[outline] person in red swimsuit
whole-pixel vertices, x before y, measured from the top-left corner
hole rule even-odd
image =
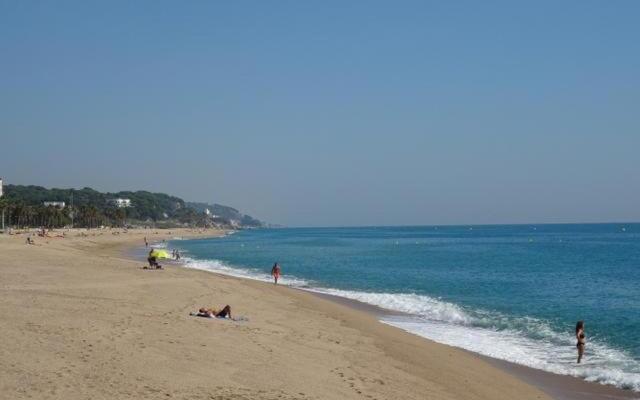
[[[272,277],[273,275],[274,280],[274,284],[277,284],[281,273],[279,264],[276,262],[273,266],[271,272]]]

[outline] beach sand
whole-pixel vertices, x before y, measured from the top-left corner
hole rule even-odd
[[[212,236],[223,232],[157,231],[141,230],[115,235],[107,231],[81,238],[76,231],[63,238],[36,238],[36,246],[25,244],[25,235],[0,235],[0,399],[12,399],[328,399],[549,399],[539,388],[468,352],[429,341],[377,322],[375,314],[299,290],[172,266],[159,270],[144,270],[145,261],[125,258],[125,249],[143,245],[143,235],[152,241],[179,236]],[[202,306],[221,307],[230,303],[234,316],[246,317],[246,321],[197,318],[188,314]]]

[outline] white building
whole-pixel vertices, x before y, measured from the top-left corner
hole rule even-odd
[[[3,195],[3,181],[1,177],[0,179],[0,197],[4,196]]]
[[[116,199],[112,199],[108,200],[109,203],[114,205],[119,208],[122,208],[131,207],[131,200],[126,198],[114,198]]]
[[[42,204],[46,207],[51,207],[64,208],[66,204],[64,201],[46,201]]]

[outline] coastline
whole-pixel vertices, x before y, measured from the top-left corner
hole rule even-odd
[[[539,388],[551,397],[557,400],[595,400],[602,399],[615,400],[640,399],[640,393],[622,389],[609,385],[605,385],[593,382],[589,382],[579,378],[565,375],[555,374],[545,371],[473,353],[475,355],[485,360],[492,365],[502,369],[514,376]]]
[[[484,360],[521,380],[530,384],[540,389],[552,398],[558,400],[587,400],[606,399],[613,400],[640,399],[640,393],[622,389],[609,385],[605,385],[593,382],[589,382],[579,378],[570,376],[557,374],[494,358],[460,348],[456,348]],[[401,312],[384,309],[380,307],[359,301],[330,294],[322,293],[295,288],[290,289],[297,290],[327,299],[353,309],[370,314],[377,318],[388,316],[407,315]],[[448,345],[435,342],[427,338],[415,335],[421,339],[449,347]],[[406,332],[412,335],[414,333]]]
[[[614,386],[592,382],[573,376],[557,374],[504,360],[490,357],[461,348],[446,345],[401,329],[401,328],[391,326],[395,329],[441,346],[451,347],[468,353],[473,356],[481,359],[511,375],[540,389],[552,398],[558,400],[578,400],[585,399],[589,400],[604,399],[616,400],[635,399],[640,399],[640,393],[618,388]],[[376,318],[380,324],[384,324],[380,319],[385,317],[403,315],[408,315],[399,311],[391,310],[357,300],[326,293],[319,292],[293,286],[283,286],[288,289],[312,295],[330,301],[357,311],[366,313]],[[265,284],[270,283],[253,280],[248,278],[227,275],[214,271],[206,271],[215,275]]]
[[[143,261],[123,257],[123,252],[139,243],[146,232],[130,232],[126,234],[92,234],[95,236],[36,240],[37,246],[24,245],[24,237],[0,237],[0,298],[0,322],[5,338],[0,345],[0,382],[5,398],[143,398],[288,399],[379,399],[396,398],[419,399],[548,399],[539,389],[471,353],[429,341],[379,322],[374,315],[307,292],[201,271],[170,267],[160,271],[142,270]],[[211,320],[189,317],[188,312],[201,307],[226,303],[233,305],[234,314],[247,317],[245,322]],[[152,241],[176,235],[165,231],[151,235]],[[215,236],[210,232],[190,232],[197,236]]]

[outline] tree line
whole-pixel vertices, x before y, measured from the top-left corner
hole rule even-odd
[[[17,228],[35,227],[58,228],[72,225],[72,221],[76,227],[81,227],[94,228],[103,225],[116,225],[121,226],[125,223],[118,223],[116,219],[112,219],[93,206],[68,207],[62,208],[40,205],[41,206],[28,205],[23,202],[15,202],[4,200],[0,200],[0,210],[4,210],[5,214],[5,224]]]
[[[0,200],[0,209],[5,211],[5,224],[19,228],[38,226],[39,227],[55,228],[73,225],[77,227],[95,228],[101,226],[122,226],[132,221],[154,223],[161,220],[193,225],[204,222],[201,215],[193,210],[186,209],[183,199],[161,193],[152,193],[144,191],[109,193],[101,193],[90,188],[76,189],[48,189],[38,186],[6,185],[4,189],[5,194]],[[131,207],[118,207],[109,201],[116,198],[127,198],[131,200]],[[44,202],[65,202],[65,207],[45,206]]]
[[[178,224],[192,226],[205,226],[215,222],[198,208],[180,198],[163,193],[154,193],[146,191],[124,191],[112,193],[102,193],[91,188],[75,189],[48,189],[40,186],[26,185],[4,185],[4,196],[0,198],[0,211],[5,210],[5,224],[16,228],[35,227],[59,228],[72,225],[76,227],[94,228],[101,226],[124,226],[128,224],[164,225],[169,226]],[[261,222],[230,207],[213,204],[214,211],[225,216],[214,221],[219,224],[229,224],[233,220],[238,221],[241,226],[261,226]],[[119,208],[111,200],[119,198],[130,199],[132,206]],[[65,202],[65,207],[45,206],[44,202]]]

